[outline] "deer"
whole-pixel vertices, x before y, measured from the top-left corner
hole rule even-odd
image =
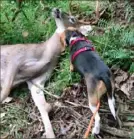
[[[46,82],[50,77],[58,61],[60,55],[65,49],[64,45],[61,40],[61,35],[67,27],[72,26],[78,27],[80,30],[80,26],[78,23],[77,19],[73,16],[66,13],[57,8],[53,8],[52,11],[52,17],[54,18],[56,25],[56,29],[52,36],[47,40],[43,42],[35,44],[22,44],[2,45],[0,46],[1,50],[0,54],[1,58],[1,74],[0,79],[1,83],[0,88],[1,92],[0,97],[0,103],[1,103],[7,98],[11,91],[11,89],[25,82],[26,82],[31,93],[32,98],[40,113],[44,125],[46,138],[55,138],[55,136],[49,116],[49,113],[52,108],[52,106],[46,101],[43,90],[40,88],[44,88],[44,86]]]

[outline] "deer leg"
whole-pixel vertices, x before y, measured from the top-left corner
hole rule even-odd
[[[2,83],[2,87],[0,95],[0,103],[7,98],[10,92],[13,82],[15,76],[17,71],[17,67],[15,66],[8,66],[7,68],[5,77],[3,82]]]
[[[42,118],[44,125],[46,134],[46,138],[55,138],[54,132],[50,121],[49,116],[48,114],[51,109],[51,105],[47,103],[45,99],[44,92],[40,89],[41,88],[45,88],[44,87],[44,81],[39,80],[39,77],[36,81],[36,79],[31,82],[27,82],[28,84],[28,86],[31,92],[33,100],[34,100],[35,104],[38,108]],[[37,86],[35,86],[34,84],[36,84]],[[38,86],[40,87],[40,88],[37,87]],[[32,82],[34,83],[33,85]]]

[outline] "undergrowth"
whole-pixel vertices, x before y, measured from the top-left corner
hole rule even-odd
[[[22,10],[15,18],[12,22],[15,12],[18,7],[15,1],[9,1],[2,0],[0,6],[1,11],[0,16],[1,16],[0,27],[0,44],[6,44],[29,43],[38,43],[47,40],[53,33],[56,27],[54,21],[51,17],[51,9],[54,7],[58,7],[65,11],[69,10],[69,1],[49,1],[51,0],[44,1],[44,6],[37,1],[30,1],[23,4]],[[95,35],[89,34],[88,38],[92,41],[96,49],[99,54],[110,67],[116,65],[121,68],[126,70],[132,74],[134,71],[134,25],[123,26],[119,23],[115,23],[112,18],[114,17],[112,12],[113,10],[111,5],[111,9],[109,13],[111,16],[110,20],[104,19],[100,19],[98,25],[100,27],[105,29],[104,33],[100,35],[96,34]],[[61,56],[60,61],[58,65],[53,72],[52,77],[48,82],[46,86],[47,90],[48,90],[59,95],[61,94],[63,89],[72,84],[80,81],[80,76],[76,73],[71,73],[69,70],[69,52],[68,50]],[[21,110],[18,114],[18,110],[23,109],[22,105],[20,109],[17,105],[14,107],[8,105],[1,111],[6,113],[8,116],[2,123],[6,125],[1,129],[3,134],[12,128],[12,123],[16,123],[14,128],[16,128],[14,135],[17,138],[21,138],[21,135],[18,135],[17,130],[21,127],[27,125],[28,118],[25,114],[21,114]],[[72,9],[74,10],[74,15],[83,14],[87,19],[89,15],[90,17],[94,11],[95,7],[95,3],[92,1],[91,3],[87,1],[83,2],[78,1],[74,1],[76,7]],[[132,16],[132,10],[130,6],[126,2],[126,17],[128,24],[131,20]],[[25,99],[25,95],[24,90],[20,88],[13,92],[18,95],[20,98]],[[19,116],[21,122],[13,118]],[[5,121],[10,121],[8,120],[12,121],[10,125]],[[29,92],[26,89],[25,92]],[[6,129],[6,126],[10,128]],[[27,33],[26,37],[24,34]],[[105,7],[107,5],[104,3]]]
[[[17,9],[17,4],[13,1],[1,1],[1,20],[0,25],[1,23],[0,30],[0,44],[5,44],[28,43],[38,43],[47,40],[53,33],[56,27],[54,21],[51,17],[51,9],[54,7],[58,7],[65,11],[69,11],[69,2],[67,1],[62,2],[62,1],[57,2],[55,1],[44,1],[44,5],[36,1],[35,2],[31,1],[23,3],[22,10],[15,18],[13,22],[12,20]],[[122,26],[118,23],[113,22],[113,9],[112,4],[109,4],[108,14],[110,14],[110,21],[103,18],[98,21],[98,26],[104,28],[105,33],[101,35],[95,35],[89,34],[88,38],[92,41],[100,55],[105,61],[109,66],[116,65],[124,69],[129,71],[130,73],[134,72],[134,53],[133,49],[134,45],[134,28],[132,25],[128,26]],[[69,68],[69,54],[68,49],[63,56],[62,56],[58,67],[53,74],[54,74],[50,80],[47,86],[48,89],[56,93],[60,94],[59,91],[61,91],[67,86],[75,82],[79,82],[80,76],[76,73],[70,73]],[[89,2],[83,1],[84,2],[75,1],[74,4],[75,5],[72,9],[74,14],[77,15],[81,14],[88,18],[87,15],[91,16],[95,9],[95,2],[90,2],[89,10],[88,7]],[[127,20],[127,22],[131,20],[132,16],[132,10],[130,5],[126,1],[126,12],[125,16]],[[106,6],[106,3],[101,2],[102,7]],[[23,35],[26,31],[27,35]]]

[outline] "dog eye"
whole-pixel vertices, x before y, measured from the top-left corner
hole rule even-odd
[[[77,33],[75,32],[73,32],[72,35],[72,37],[77,37]]]

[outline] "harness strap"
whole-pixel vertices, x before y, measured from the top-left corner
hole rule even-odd
[[[78,38],[74,40],[71,41],[70,48],[76,43],[79,41],[86,41],[88,43],[92,43],[90,41],[83,37],[84,38]]]
[[[78,56],[81,52],[88,51],[95,51],[94,47],[84,47],[78,50],[72,55],[71,60],[72,62],[74,60],[76,56]]]

